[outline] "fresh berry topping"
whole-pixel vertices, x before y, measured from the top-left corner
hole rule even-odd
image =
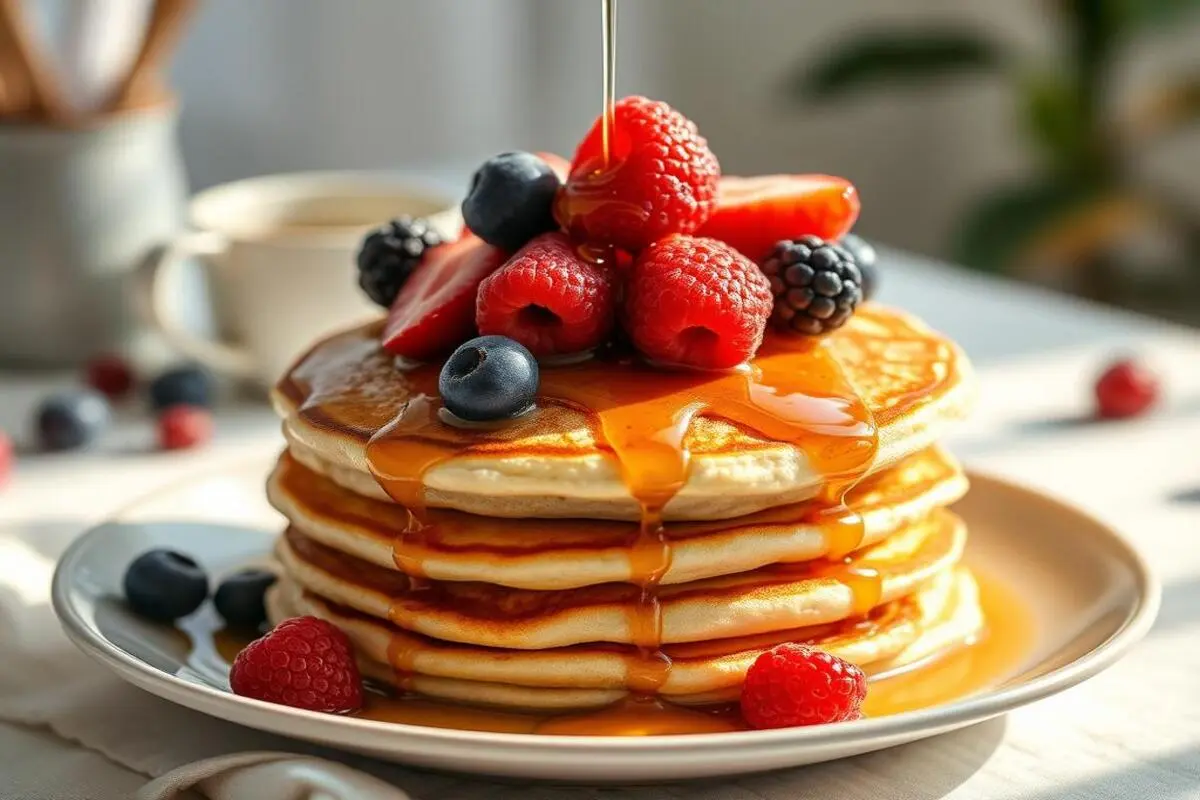
[[[838,243],[852,255],[860,271],[862,296],[864,302],[872,299],[875,295],[878,285],[877,253],[873,245],[855,234],[846,234]]]
[[[554,153],[540,151],[534,154],[547,163],[558,177],[561,183],[565,183],[569,175],[571,163],[563,157]]]
[[[88,386],[103,394],[111,400],[119,399],[127,395],[133,387],[135,380],[134,372],[128,362],[120,356],[112,354],[102,354],[90,360],[86,366],[85,379]]]
[[[469,234],[455,242],[441,245],[428,251],[398,295],[389,312],[382,339],[384,347],[392,353],[417,361],[429,361],[444,355],[475,334],[475,303],[480,283],[505,261],[506,252],[485,243],[475,236]]]
[[[357,255],[358,280],[360,287],[373,302],[385,308],[390,306],[426,250],[442,243],[441,235],[423,219],[404,216],[392,221],[366,236]]]
[[[510,251],[518,249],[533,237],[556,228],[552,210],[555,196],[561,184],[561,179],[551,165],[536,155],[525,152],[509,152],[490,158],[474,173],[468,193],[462,204],[463,221],[468,228],[486,242]]]
[[[475,338],[459,347],[446,362],[440,373],[438,387],[446,409],[459,418],[468,421],[491,421],[517,417],[532,408],[539,384],[539,367],[533,355],[521,344],[505,336],[492,335]]]
[[[785,643],[760,654],[747,672],[740,699],[743,717],[752,727],[760,729],[789,727],[845,721],[860,718],[861,705],[867,691],[866,678],[859,667],[822,651],[804,645]]]
[[[110,421],[110,407],[103,395],[91,390],[64,392],[50,397],[39,406],[36,417],[36,428],[39,442],[43,449],[55,451],[76,449],[92,443],[107,427]]]
[[[774,298],[773,324],[779,329],[807,335],[819,335],[839,328],[849,319],[862,299],[861,273],[849,251],[837,245],[827,243],[815,236],[806,236],[799,239],[780,241],[761,267],[762,273],[768,277]]]
[[[1159,380],[1152,371],[1132,360],[1122,360],[1111,365],[1098,379],[1095,386],[1096,407],[1098,416],[1107,419],[1127,418],[1139,415],[1150,408],[1156,402],[1159,392]]]
[[[159,445],[162,450],[173,450],[186,449],[208,442],[213,436],[213,421],[211,413],[206,409],[194,406],[178,405],[165,409],[159,416],[157,422],[157,432]]]
[[[264,624],[267,618],[264,599],[267,589],[276,582],[277,576],[272,572],[260,569],[244,569],[223,578],[214,596],[214,606],[229,627],[247,630],[256,630]]]
[[[532,240],[480,286],[475,321],[481,333],[505,335],[521,343],[538,357],[581,352],[598,346],[613,327],[616,289],[609,270],[585,260],[562,233],[550,233]]]
[[[9,481],[13,470],[15,458],[14,451],[11,439],[3,430],[0,430],[0,489]]]
[[[196,611],[208,596],[208,579],[204,570],[189,556],[165,549],[154,549],[141,554],[127,568],[123,581],[124,593],[129,604],[136,613],[151,620],[166,622],[172,621]]]
[[[752,260],[759,261],[767,255],[777,241],[811,235],[834,241],[849,231],[857,218],[860,205],[854,186],[844,179],[823,175],[769,175],[749,178],[726,176],[721,179],[715,212],[697,235],[711,237],[729,244]]]
[[[713,212],[720,170],[717,160],[692,122],[666,104],[633,95],[615,103],[615,134],[609,164],[605,165],[602,150],[602,120],[598,118],[579,147],[572,163],[570,176],[556,203],[555,212],[560,223],[575,239],[594,244],[610,244],[635,252],[672,233],[692,233],[701,227]]]
[[[284,621],[264,636],[251,643],[238,654],[230,671],[230,687],[236,695],[308,710],[332,713],[348,713],[361,707],[363,699],[362,682],[349,640],[343,632],[325,620],[314,617],[300,617]]]
[[[760,345],[773,302],[768,282],[754,264],[726,244],[709,239],[674,235],[653,244],[638,256],[626,287],[625,328],[635,346],[653,362],[707,369],[728,369],[751,358]]]
[[[156,377],[149,386],[149,395],[151,406],[155,411],[161,411],[172,406],[187,405],[209,408],[213,405],[215,390],[213,377],[208,371],[198,365],[185,365],[168,370]]]

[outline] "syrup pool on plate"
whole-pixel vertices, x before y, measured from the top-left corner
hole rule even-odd
[[[661,700],[632,697],[606,708],[558,715],[504,711],[472,707],[370,687],[364,708],[353,715],[359,718],[394,723],[504,733],[631,736],[732,731],[747,729],[734,704],[688,709]],[[865,717],[881,717],[945,704],[998,685],[1013,677],[1032,649],[1034,631],[1031,613],[1013,591],[977,568],[973,571],[979,585],[981,606],[989,625],[980,637],[948,653],[890,675],[869,676],[869,690],[863,709]],[[189,643],[188,670],[214,678],[214,663],[226,668],[252,637],[222,628],[215,615],[198,615],[180,623]]]

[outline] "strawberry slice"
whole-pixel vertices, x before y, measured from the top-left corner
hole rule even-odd
[[[723,176],[719,184],[717,209],[695,235],[722,240],[753,260],[758,261],[767,255],[777,241],[813,234],[825,240],[838,240],[851,229],[858,216],[860,203],[855,187],[843,178],[817,174],[801,175],[772,175],[752,177]]]
[[[413,360],[428,361],[448,353],[473,336],[476,298],[480,283],[508,259],[505,252],[484,242],[471,233],[454,242],[437,246],[429,251],[407,280],[390,308],[382,339],[383,345],[388,351]]]

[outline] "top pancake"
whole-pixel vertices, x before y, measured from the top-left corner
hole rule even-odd
[[[423,474],[427,504],[499,517],[581,517],[636,520],[641,510],[594,415],[575,405],[540,396],[537,411],[502,425],[441,432],[452,451]],[[299,462],[364,496],[387,499],[368,462],[368,442],[391,424],[405,405],[435,395],[436,368],[402,371],[378,343],[378,325],[331,336],[304,355],[275,388],[272,399],[283,419],[290,452]],[[878,444],[865,471],[874,472],[934,443],[949,422],[965,415],[972,397],[969,363],[956,346],[908,315],[868,303],[846,325],[814,346],[809,342],[774,346],[812,349],[813,372],[831,362],[877,428]],[[702,411],[688,426],[682,443],[689,456],[685,481],[663,509],[665,519],[724,519],[816,497],[830,477],[820,464],[823,453],[778,440],[755,429]],[[722,378],[646,371],[644,378],[648,396],[676,390],[681,407]],[[797,373],[803,373],[809,364],[807,351],[789,358]],[[826,410],[839,408],[826,398]]]

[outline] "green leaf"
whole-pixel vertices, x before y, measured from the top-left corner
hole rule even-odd
[[[1107,0],[1114,5],[1117,18],[1122,25],[1137,29],[1168,26],[1183,22],[1188,14],[1200,11],[1200,0]]]
[[[956,259],[964,265],[991,272],[1006,272],[1024,250],[1095,199],[1099,193],[1091,188],[1072,184],[1051,177],[1042,181],[998,190],[987,197],[963,220],[955,249]]]
[[[1028,74],[1021,79],[1021,97],[1024,122],[1032,137],[1056,166],[1067,169],[1085,152],[1088,133],[1077,90],[1067,76],[1056,72],[1042,71]]]
[[[997,68],[1004,60],[1001,50],[990,39],[971,31],[936,30],[925,33],[900,33],[876,32],[846,43],[823,59],[815,62],[807,61],[798,65],[790,81],[794,91],[803,96],[824,98],[869,86],[892,82],[913,82],[955,73],[978,72]]]

